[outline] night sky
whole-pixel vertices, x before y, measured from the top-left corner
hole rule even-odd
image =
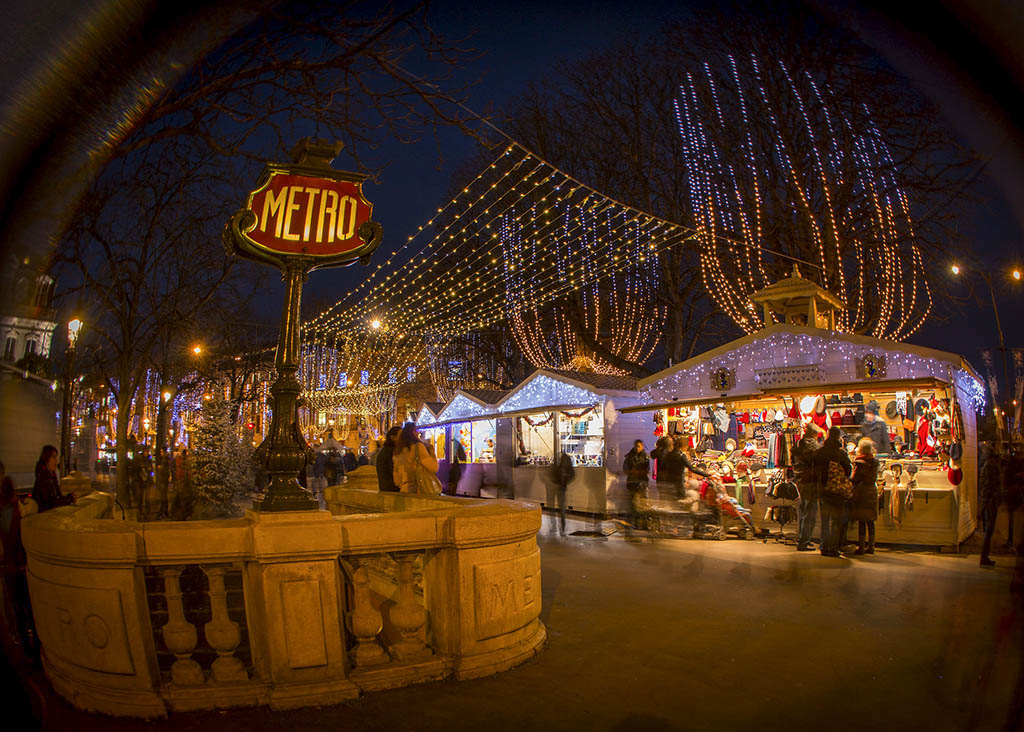
[[[453,83],[482,79],[469,93],[468,104],[477,111],[498,116],[532,80],[539,80],[562,61],[579,59],[622,38],[642,38],[658,33],[669,23],[688,19],[693,4],[653,2],[506,2],[478,3],[440,0],[434,4],[434,26],[451,38],[469,38],[465,45],[479,51],[479,57],[463,66]],[[995,161],[979,176],[976,193],[983,199],[961,230],[966,241],[974,242],[976,265],[986,266],[994,275],[1022,262],[1022,229],[1014,211],[1024,212],[1024,188],[1017,187],[1022,175],[1014,155],[1002,155],[1021,140],[1007,140],[991,133],[990,118],[999,114],[1000,98],[985,100],[964,90],[963,80],[977,79],[984,70],[959,69],[975,76],[962,78],[916,53],[914,44],[887,28],[878,29],[853,12],[845,20],[896,67],[927,93],[943,101],[951,125],[964,141]],[[436,141],[428,135],[418,145],[383,145],[376,153],[386,166],[378,184],[367,184],[365,193],[375,205],[375,216],[384,226],[385,238],[373,263],[381,262],[442,204],[452,175],[474,152],[474,143],[452,129],[440,133],[440,161]],[[7,4],[0,11],[0,27],[6,38],[0,57],[7,72],[0,74],[0,95],[8,97],[16,81],[45,61],[54,48],[53,28],[69,27],[85,3],[48,0]],[[962,353],[980,369],[978,348],[996,346],[996,333],[986,289],[982,306],[970,305],[944,322],[933,321],[911,339],[916,343]],[[1014,288],[1004,277],[997,293],[1008,346],[1024,346],[1024,282]],[[305,293],[319,301],[336,300],[367,272],[357,265],[348,269],[319,271],[311,276]],[[279,287],[262,296],[261,316],[271,325],[279,315]],[[930,262],[929,266],[947,273],[951,262]],[[410,59],[409,70],[418,72],[415,59]],[[239,190],[240,203],[247,191]]]

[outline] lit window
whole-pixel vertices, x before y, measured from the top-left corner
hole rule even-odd
[[[35,339],[30,339],[26,341],[24,356],[36,354],[37,352],[37,343]]]

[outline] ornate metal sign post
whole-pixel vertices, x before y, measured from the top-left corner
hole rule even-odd
[[[246,206],[233,216],[224,229],[225,246],[240,256],[276,266],[282,270],[286,292],[275,365],[278,377],[271,389],[274,401],[271,428],[260,449],[266,453],[266,469],[270,480],[267,496],[254,507],[265,512],[316,509],[319,504],[297,483],[297,475],[304,466],[306,446],[298,427],[297,404],[301,386],[296,377],[300,350],[300,309],[302,286],[309,273],[317,268],[350,265],[359,260],[365,264],[382,239],[382,226],[371,220],[372,204],[364,198],[361,187],[366,175],[335,170],[329,166],[342,149],[342,143],[302,138],[292,151],[293,164],[266,163],[256,189],[249,194]]]

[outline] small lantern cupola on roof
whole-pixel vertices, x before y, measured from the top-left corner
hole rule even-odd
[[[832,330],[836,329],[836,312],[845,309],[845,304],[840,299],[817,284],[801,276],[798,267],[794,264],[791,276],[757,291],[750,295],[750,301],[763,305],[765,328],[779,322]]]

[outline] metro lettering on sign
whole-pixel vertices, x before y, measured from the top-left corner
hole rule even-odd
[[[256,225],[245,234],[258,245],[279,253],[306,254],[316,256],[333,256],[359,247],[364,243],[358,236],[359,227],[371,219],[372,205],[362,196],[360,183],[343,180],[329,180],[298,175],[277,173],[272,175],[266,185],[251,194],[247,207],[256,217]]]

